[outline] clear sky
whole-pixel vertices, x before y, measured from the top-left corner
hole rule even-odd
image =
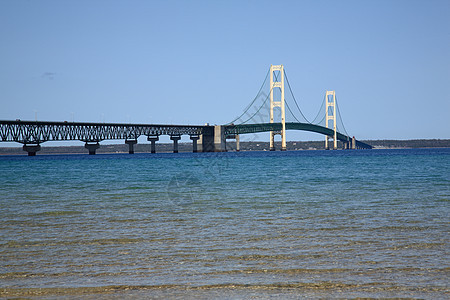
[[[336,90],[342,117],[348,133],[362,139],[450,138],[450,0],[326,1],[115,1],[45,1],[0,0],[0,119],[72,121],[189,124],[225,124],[240,114],[257,93],[271,64],[283,64],[296,98],[307,118],[313,119],[320,107],[326,90]],[[321,135],[302,134],[297,139],[323,139]]]

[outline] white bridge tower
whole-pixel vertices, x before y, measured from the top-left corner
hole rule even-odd
[[[274,123],[274,107],[281,107],[281,122],[282,126],[281,131],[270,131],[270,151],[275,151],[274,138],[275,135],[280,134],[282,138],[282,145],[281,150],[284,151],[286,150],[286,137],[285,114],[285,105],[284,82],[284,69],[283,65],[271,65],[270,70],[270,123]],[[280,89],[281,99],[274,100],[274,90]],[[276,81],[274,78],[274,73],[279,71],[279,76],[275,76]]]
[[[336,118],[336,102],[335,91],[326,91],[325,100],[326,116],[325,120],[326,120],[325,128],[330,128],[330,122],[328,121],[332,121],[333,126],[334,136],[333,137],[327,136],[325,138],[325,149],[329,149],[329,138],[333,138],[333,149],[337,150],[337,139]]]

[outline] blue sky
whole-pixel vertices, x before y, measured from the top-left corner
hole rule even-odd
[[[238,116],[255,96],[271,64],[283,64],[297,100],[307,118],[313,119],[320,107],[326,90],[336,90],[342,116],[347,131],[359,139],[389,139],[450,138],[450,1],[423,0],[355,1],[67,1],[42,1],[0,0],[0,98],[1,104],[0,119],[38,120],[188,124],[224,124]],[[296,133],[287,138],[299,140],[324,139],[320,134]]]

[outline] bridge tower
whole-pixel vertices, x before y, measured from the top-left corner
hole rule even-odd
[[[282,138],[282,146],[281,150],[284,151],[286,150],[286,137],[285,114],[285,106],[284,83],[284,69],[283,65],[271,65],[270,70],[270,123],[274,123],[274,107],[281,107],[281,121],[282,127],[281,131],[270,131],[270,151],[275,151],[274,138],[275,134],[280,134]],[[274,100],[274,89],[280,89],[281,99]],[[274,72],[278,72],[279,70],[280,76],[276,76],[274,81]]]
[[[325,121],[326,121],[325,127],[330,128],[329,120],[330,121],[332,121],[333,125],[334,136],[332,137],[333,139],[333,149],[337,150],[337,138],[336,117],[336,102],[335,91],[326,91],[325,101],[326,115]],[[328,146],[330,136],[326,136],[325,139],[325,149],[329,149],[329,144]]]

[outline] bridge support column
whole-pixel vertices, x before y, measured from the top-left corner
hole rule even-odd
[[[151,141],[151,153],[156,153],[156,141],[159,141],[159,136],[157,135],[153,135],[155,136],[148,136],[147,139],[149,141]]]
[[[25,144],[24,146],[23,144],[23,150],[27,152],[28,152],[28,156],[35,156],[37,152],[41,150],[41,146],[38,144],[33,145],[29,145]]]
[[[274,107],[281,107],[281,124],[282,126],[281,131],[276,132],[274,131],[270,131],[270,151],[275,151],[274,134],[280,134],[282,138],[281,148],[282,152],[286,150],[286,136],[285,113],[285,104],[284,81],[284,69],[283,65],[271,65],[270,70],[270,123],[274,123]],[[277,100],[274,97],[274,89],[279,89],[281,98]],[[274,76],[276,72],[279,76]]]
[[[225,139],[223,127],[219,125],[215,125],[217,126],[214,126],[214,152],[222,152],[226,151]]]
[[[200,144],[201,152],[214,152],[214,146],[215,148],[214,139],[215,134],[214,127],[215,126],[205,126],[201,135],[200,136]]]
[[[93,142],[86,142],[85,147],[89,151],[89,155],[94,155],[96,154],[96,150],[99,148],[100,148],[99,142],[91,143]]]
[[[279,134],[282,138],[281,145],[281,151],[285,151],[287,150],[286,143],[285,134],[281,133],[284,131],[271,131],[270,134],[270,141],[269,150],[272,151],[276,151],[275,142],[275,135]]]
[[[325,145],[325,150],[329,150],[331,149],[335,150],[339,149],[337,147],[337,140],[335,140],[333,141],[333,145],[331,146],[329,141],[327,140],[332,137],[326,136]]]
[[[137,143],[137,139],[133,139],[135,140],[125,140],[125,143],[128,144],[129,148],[129,154],[134,154],[134,145],[138,144]]]
[[[351,145],[351,149],[356,149],[356,140],[354,136],[352,138]]]
[[[201,133],[199,136],[199,139],[197,143],[197,148],[198,152],[203,152],[203,136]]]
[[[229,149],[232,150],[233,150],[237,152],[240,150],[239,139],[239,135],[237,134],[234,134],[226,136],[225,141],[225,151],[227,152],[229,150],[227,144],[227,140],[235,140],[236,145],[234,149]]]
[[[197,143],[200,138],[200,136],[198,135],[191,135],[190,138],[192,140],[193,144],[193,153],[197,153],[198,151],[198,147]]]
[[[178,153],[178,142],[181,138],[181,135],[173,135],[169,138],[174,141],[174,146],[173,153]]]
[[[269,151],[273,151],[277,150],[275,148],[275,143],[274,139],[275,133],[276,132],[270,131],[270,136]]]
[[[325,100],[325,109],[326,107],[325,114],[326,112],[325,120],[326,122],[325,127],[328,128],[330,127],[329,121],[332,121],[332,127],[334,132],[333,139],[333,149],[336,150],[337,148],[337,137],[336,116],[336,100],[335,91],[326,91]],[[326,136],[325,145],[325,147],[328,151],[329,147],[328,144],[329,136]]]

